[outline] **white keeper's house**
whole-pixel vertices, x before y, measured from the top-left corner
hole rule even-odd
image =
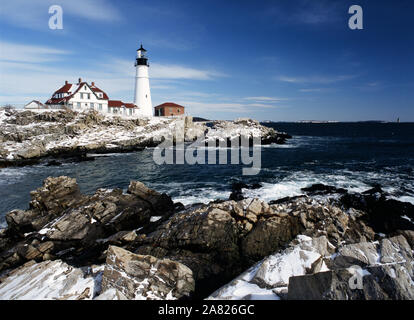
[[[50,99],[46,101],[45,105],[52,109],[68,108],[77,111],[95,110],[104,113],[117,115],[132,116],[138,113],[138,106],[132,103],[125,103],[119,100],[110,100],[107,94],[102,90],[96,86],[94,82],[88,83],[79,78],[78,83],[72,84],[67,81],[66,80],[64,85],[56,91],[55,91]]]

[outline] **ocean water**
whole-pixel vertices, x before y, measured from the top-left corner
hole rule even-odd
[[[92,193],[98,188],[113,188],[118,187],[126,190],[131,180],[139,180],[158,191],[167,193],[175,200],[187,204],[229,198],[232,183],[238,181],[249,183],[262,183],[262,188],[253,190],[245,190],[245,195],[270,200],[302,194],[301,188],[317,183],[327,184],[357,192],[363,191],[379,183],[393,198],[414,203],[414,123],[342,123],[320,124],[290,123],[271,123],[266,125],[289,133],[294,136],[284,145],[275,145],[263,146],[261,156],[262,161],[260,174],[253,176],[242,176],[242,165],[158,165],[153,162],[153,149],[133,153],[115,154],[97,157],[95,161],[72,163],[49,167],[44,165],[0,169],[0,226],[5,226],[4,215],[13,208],[26,209],[30,200],[30,191],[38,188],[46,177],[64,175],[76,178],[83,193]]]

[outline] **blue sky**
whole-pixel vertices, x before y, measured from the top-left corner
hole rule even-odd
[[[89,82],[93,81],[113,99],[133,101],[135,51],[142,42],[150,57],[151,92],[154,106],[169,100],[186,106],[188,114],[215,119],[233,119],[239,117],[252,117],[260,120],[291,121],[307,119],[352,121],[357,120],[391,120],[414,121],[414,2],[409,0],[388,1],[304,0],[255,1],[231,0],[186,1],[34,0],[14,0],[0,3],[0,105],[8,103],[21,105],[33,99],[44,101],[67,80],[75,83],[79,77]],[[363,9],[364,30],[349,30],[348,25],[348,7],[358,3]],[[63,30],[49,30],[49,5],[61,5],[63,9]]]

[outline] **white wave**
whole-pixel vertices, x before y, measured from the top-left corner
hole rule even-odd
[[[392,196],[388,198],[396,200],[403,202],[407,202],[410,203],[414,205],[414,196],[399,196],[401,197],[396,196]]]
[[[184,195],[180,195],[176,197],[172,197],[174,202],[180,202],[186,205],[197,203],[202,203],[206,204],[212,201],[220,199],[221,200],[226,200],[229,198],[231,191],[222,191],[216,190],[212,188],[205,188],[203,189],[195,190],[190,193],[192,194]]]
[[[273,144],[263,145],[262,144],[262,148],[296,148],[299,146],[297,145],[292,144],[288,143],[284,144],[279,144],[271,143]]]
[[[31,172],[30,168],[25,168],[17,167],[15,168],[5,168],[0,170],[0,185],[8,185],[19,181],[24,178],[27,174]]]
[[[133,153],[131,152],[127,152],[129,153],[124,152],[122,153],[104,153],[100,154],[96,153],[87,153],[87,156],[90,157],[113,157],[125,155],[129,155]]]
[[[307,171],[301,171],[292,174],[278,182],[274,183],[262,183],[263,187],[258,189],[248,190],[250,189],[243,189],[244,195],[248,197],[256,197],[266,201],[274,200],[286,197],[297,196],[305,193],[300,189],[319,183],[346,189],[351,192],[362,192],[372,187],[371,186],[359,180],[350,178],[344,175],[324,174],[318,174]]]

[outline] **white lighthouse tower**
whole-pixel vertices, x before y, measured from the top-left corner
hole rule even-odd
[[[138,106],[139,110],[139,115],[146,117],[153,117],[153,111],[151,97],[149,82],[149,75],[148,70],[149,68],[148,59],[146,56],[146,50],[141,46],[137,51],[137,57],[135,63],[136,70],[134,103]]]

